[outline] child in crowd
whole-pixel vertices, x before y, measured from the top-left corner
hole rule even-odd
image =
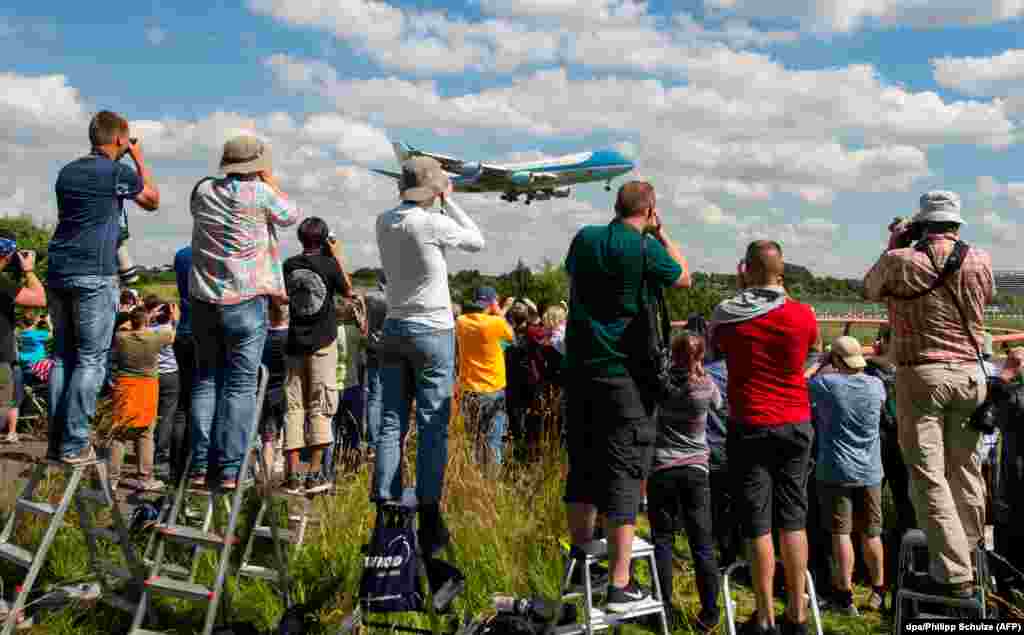
[[[663,596],[670,599],[673,595],[673,546],[676,532],[685,528],[693,558],[701,610],[693,627],[699,632],[709,632],[717,626],[720,616],[717,598],[719,591],[719,572],[715,553],[709,475],[709,447],[706,434],[709,409],[722,407],[722,396],[715,383],[704,370],[703,363],[706,344],[701,335],[685,332],[672,341],[674,388],[670,397],[660,409],[652,470],[648,482],[649,507],[648,512],[654,544],[658,578]]]
[[[33,312],[27,312],[17,323],[16,347],[17,363],[12,366],[15,388],[14,405],[8,410],[7,421],[7,434],[2,441],[16,445],[20,440],[16,430],[21,406],[25,394],[24,385],[36,385],[40,383],[33,373],[32,367],[46,358],[46,342],[50,340],[52,328],[49,323],[49,315],[40,316]]]
[[[334,422],[335,432],[335,443],[340,443],[342,448],[348,450],[361,449],[364,441],[363,426],[364,421],[365,387],[362,379],[365,366],[365,355],[367,344],[367,325],[365,304],[360,296],[353,298],[339,298],[336,310],[338,322],[338,335],[336,341],[338,348],[337,380],[340,398]],[[324,460],[325,476],[330,478],[334,471],[333,452]]]
[[[267,368],[268,378],[265,396],[259,426],[259,431],[262,443],[262,458],[264,467],[272,476],[277,470],[275,464],[275,444],[284,426],[285,404],[284,388],[286,372],[285,355],[289,325],[289,305],[270,302],[268,309],[269,328],[261,362]]]

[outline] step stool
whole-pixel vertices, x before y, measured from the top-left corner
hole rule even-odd
[[[751,568],[751,577],[752,573],[751,563],[741,560],[735,562],[726,568],[723,577],[722,593],[726,616],[727,627],[729,635],[736,635],[736,605],[731,592],[731,576],[740,568]],[[815,586],[809,569],[806,573],[806,596],[809,603],[809,607],[817,635],[823,635],[820,611]],[[776,566],[782,565],[781,561],[776,561]]]
[[[582,634],[591,635],[595,632],[611,628],[618,630],[622,623],[651,615],[657,615],[660,622],[662,635],[669,635],[665,605],[658,578],[653,545],[638,537],[634,537],[632,545],[631,561],[648,561],[654,588],[654,592],[650,599],[627,613],[615,613],[595,607],[593,599],[594,592],[603,593],[604,589],[593,589],[591,577],[591,565],[608,560],[607,539],[596,540],[581,546],[570,546],[563,577],[561,597],[562,602],[582,598],[584,606],[583,623],[566,625],[554,628],[556,635],[573,635]],[[571,580],[576,567],[582,567],[584,587],[584,593],[572,591]]]
[[[250,474],[252,451],[245,451],[238,474],[238,485],[233,491],[216,489],[209,490],[188,488],[190,456],[177,488],[174,499],[165,521],[155,526],[155,549],[149,567],[148,577],[142,582],[140,599],[136,607],[129,635],[152,635],[157,632],[142,628],[153,595],[163,595],[208,603],[202,635],[211,635],[222,603],[228,604],[227,592],[224,587],[228,574],[232,547],[238,544],[237,532],[239,518],[246,492],[255,482]],[[202,549],[214,550],[217,554],[216,574],[213,585],[209,587],[196,583],[194,579],[199,554]],[[184,577],[184,568],[164,563],[167,541],[192,547],[192,564],[188,576]],[[197,528],[186,524],[182,514],[186,498],[190,494],[206,495],[206,505],[202,526]],[[253,449],[258,439],[257,430],[265,394],[268,374],[266,368],[261,365],[258,377],[257,398],[254,419],[250,424],[248,446]],[[215,533],[216,507],[222,500],[228,507],[228,521],[221,534]]]
[[[349,635],[358,631],[366,631],[372,628],[386,629],[392,632],[409,632],[424,635],[441,635],[447,631],[442,631],[441,618],[443,609],[450,607],[451,603],[464,589],[464,580],[458,585],[445,584],[435,593],[428,581],[426,561],[417,543],[416,555],[421,573],[421,591],[426,611],[431,623],[431,630],[384,623],[367,621],[365,616],[368,612],[360,601],[358,589],[354,595],[357,599],[353,611],[344,618],[336,635]],[[417,532],[417,519],[415,515],[418,508],[418,503],[414,488],[405,488],[401,501],[389,504],[402,508],[407,512],[413,514],[413,530]],[[469,620],[468,615],[450,632],[456,635],[462,633]],[[450,542],[445,548],[445,556],[449,562],[454,562],[454,552]],[[378,520],[382,512],[378,510]],[[362,576],[357,576],[357,584]],[[453,614],[458,623],[458,616]]]
[[[970,611],[978,618],[983,619],[987,617],[987,606],[986,589],[989,579],[986,557],[983,544],[977,545],[972,554],[976,575],[976,591],[974,597],[965,599],[942,596],[916,591],[911,588],[912,578],[927,579],[929,575],[927,569],[923,571],[917,568],[917,556],[927,552],[927,538],[924,532],[918,528],[906,531],[901,541],[897,579],[897,591],[895,595],[895,620],[896,632],[902,632],[903,623],[908,619],[920,618],[929,619],[962,619],[945,615],[920,612],[920,604],[924,603],[930,605]]]
[[[118,597],[118,584],[128,582],[139,586],[145,577],[145,569],[137,556],[126,525],[109,488],[107,460],[97,458],[72,466],[59,461],[40,461],[35,464],[27,484],[19,496],[0,536],[0,557],[27,570],[26,576],[16,588],[16,596],[4,620],[2,635],[10,635],[23,617],[23,610],[58,531],[63,525],[66,514],[73,501],[79,516],[79,524],[86,538],[91,568],[98,573],[102,591],[101,597],[110,604],[123,607],[126,603]],[[35,552],[12,543],[16,528],[26,513],[49,517],[50,521]],[[44,480],[51,469],[63,469],[66,477],[63,494],[57,505],[33,500],[37,486]],[[98,538],[117,545],[125,555],[125,564],[116,564],[101,559],[97,542]],[[112,519],[112,527],[97,527],[95,521],[95,514],[99,507],[109,507]],[[87,471],[91,476],[87,487],[83,480]]]

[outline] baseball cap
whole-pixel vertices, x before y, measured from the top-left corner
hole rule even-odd
[[[936,190],[925,193],[920,199],[920,211],[913,217],[912,222],[949,222],[966,225],[961,215],[961,199],[955,192]]]
[[[830,352],[838,356],[850,369],[862,369],[866,366],[866,362],[863,356],[861,346],[858,340],[849,336],[842,336],[834,339]]]
[[[402,163],[402,173],[399,182],[400,196],[402,200],[420,203],[432,200],[437,195],[446,191],[449,181],[448,177],[437,160],[427,157],[414,157]]]
[[[480,307],[487,307],[497,300],[498,296],[496,290],[492,287],[485,286],[479,288],[476,292],[473,304]]]
[[[232,173],[249,174],[264,171],[271,171],[272,162],[269,144],[251,135],[242,135],[230,139],[225,143],[219,169],[226,174]]]

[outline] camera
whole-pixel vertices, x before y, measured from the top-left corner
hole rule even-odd
[[[895,242],[897,248],[906,248],[916,243],[924,237],[925,224],[909,222],[906,218],[896,217],[888,228],[891,233],[901,225],[905,227],[898,235]]]
[[[334,231],[329,231],[325,242],[322,247],[322,254],[326,256],[332,256],[331,247],[332,243],[336,242],[336,235]]]
[[[153,319],[157,325],[165,325],[171,322],[171,308],[169,304],[164,304],[158,308]]]
[[[118,267],[118,274],[122,285],[128,285],[136,283],[139,279],[138,270],[134,264],[127,250],[127,242],[130,238],[130,234],[126,226],[122,226],[118,241],[116,254]]]

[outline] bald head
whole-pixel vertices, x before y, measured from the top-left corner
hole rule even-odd
[[[752,242],[748,247],[745,256],[746,269],[746,282],[748,286],[773,286],[782,284],[784,269],[783,255],[781,246],[776,241],[762,240]]]

